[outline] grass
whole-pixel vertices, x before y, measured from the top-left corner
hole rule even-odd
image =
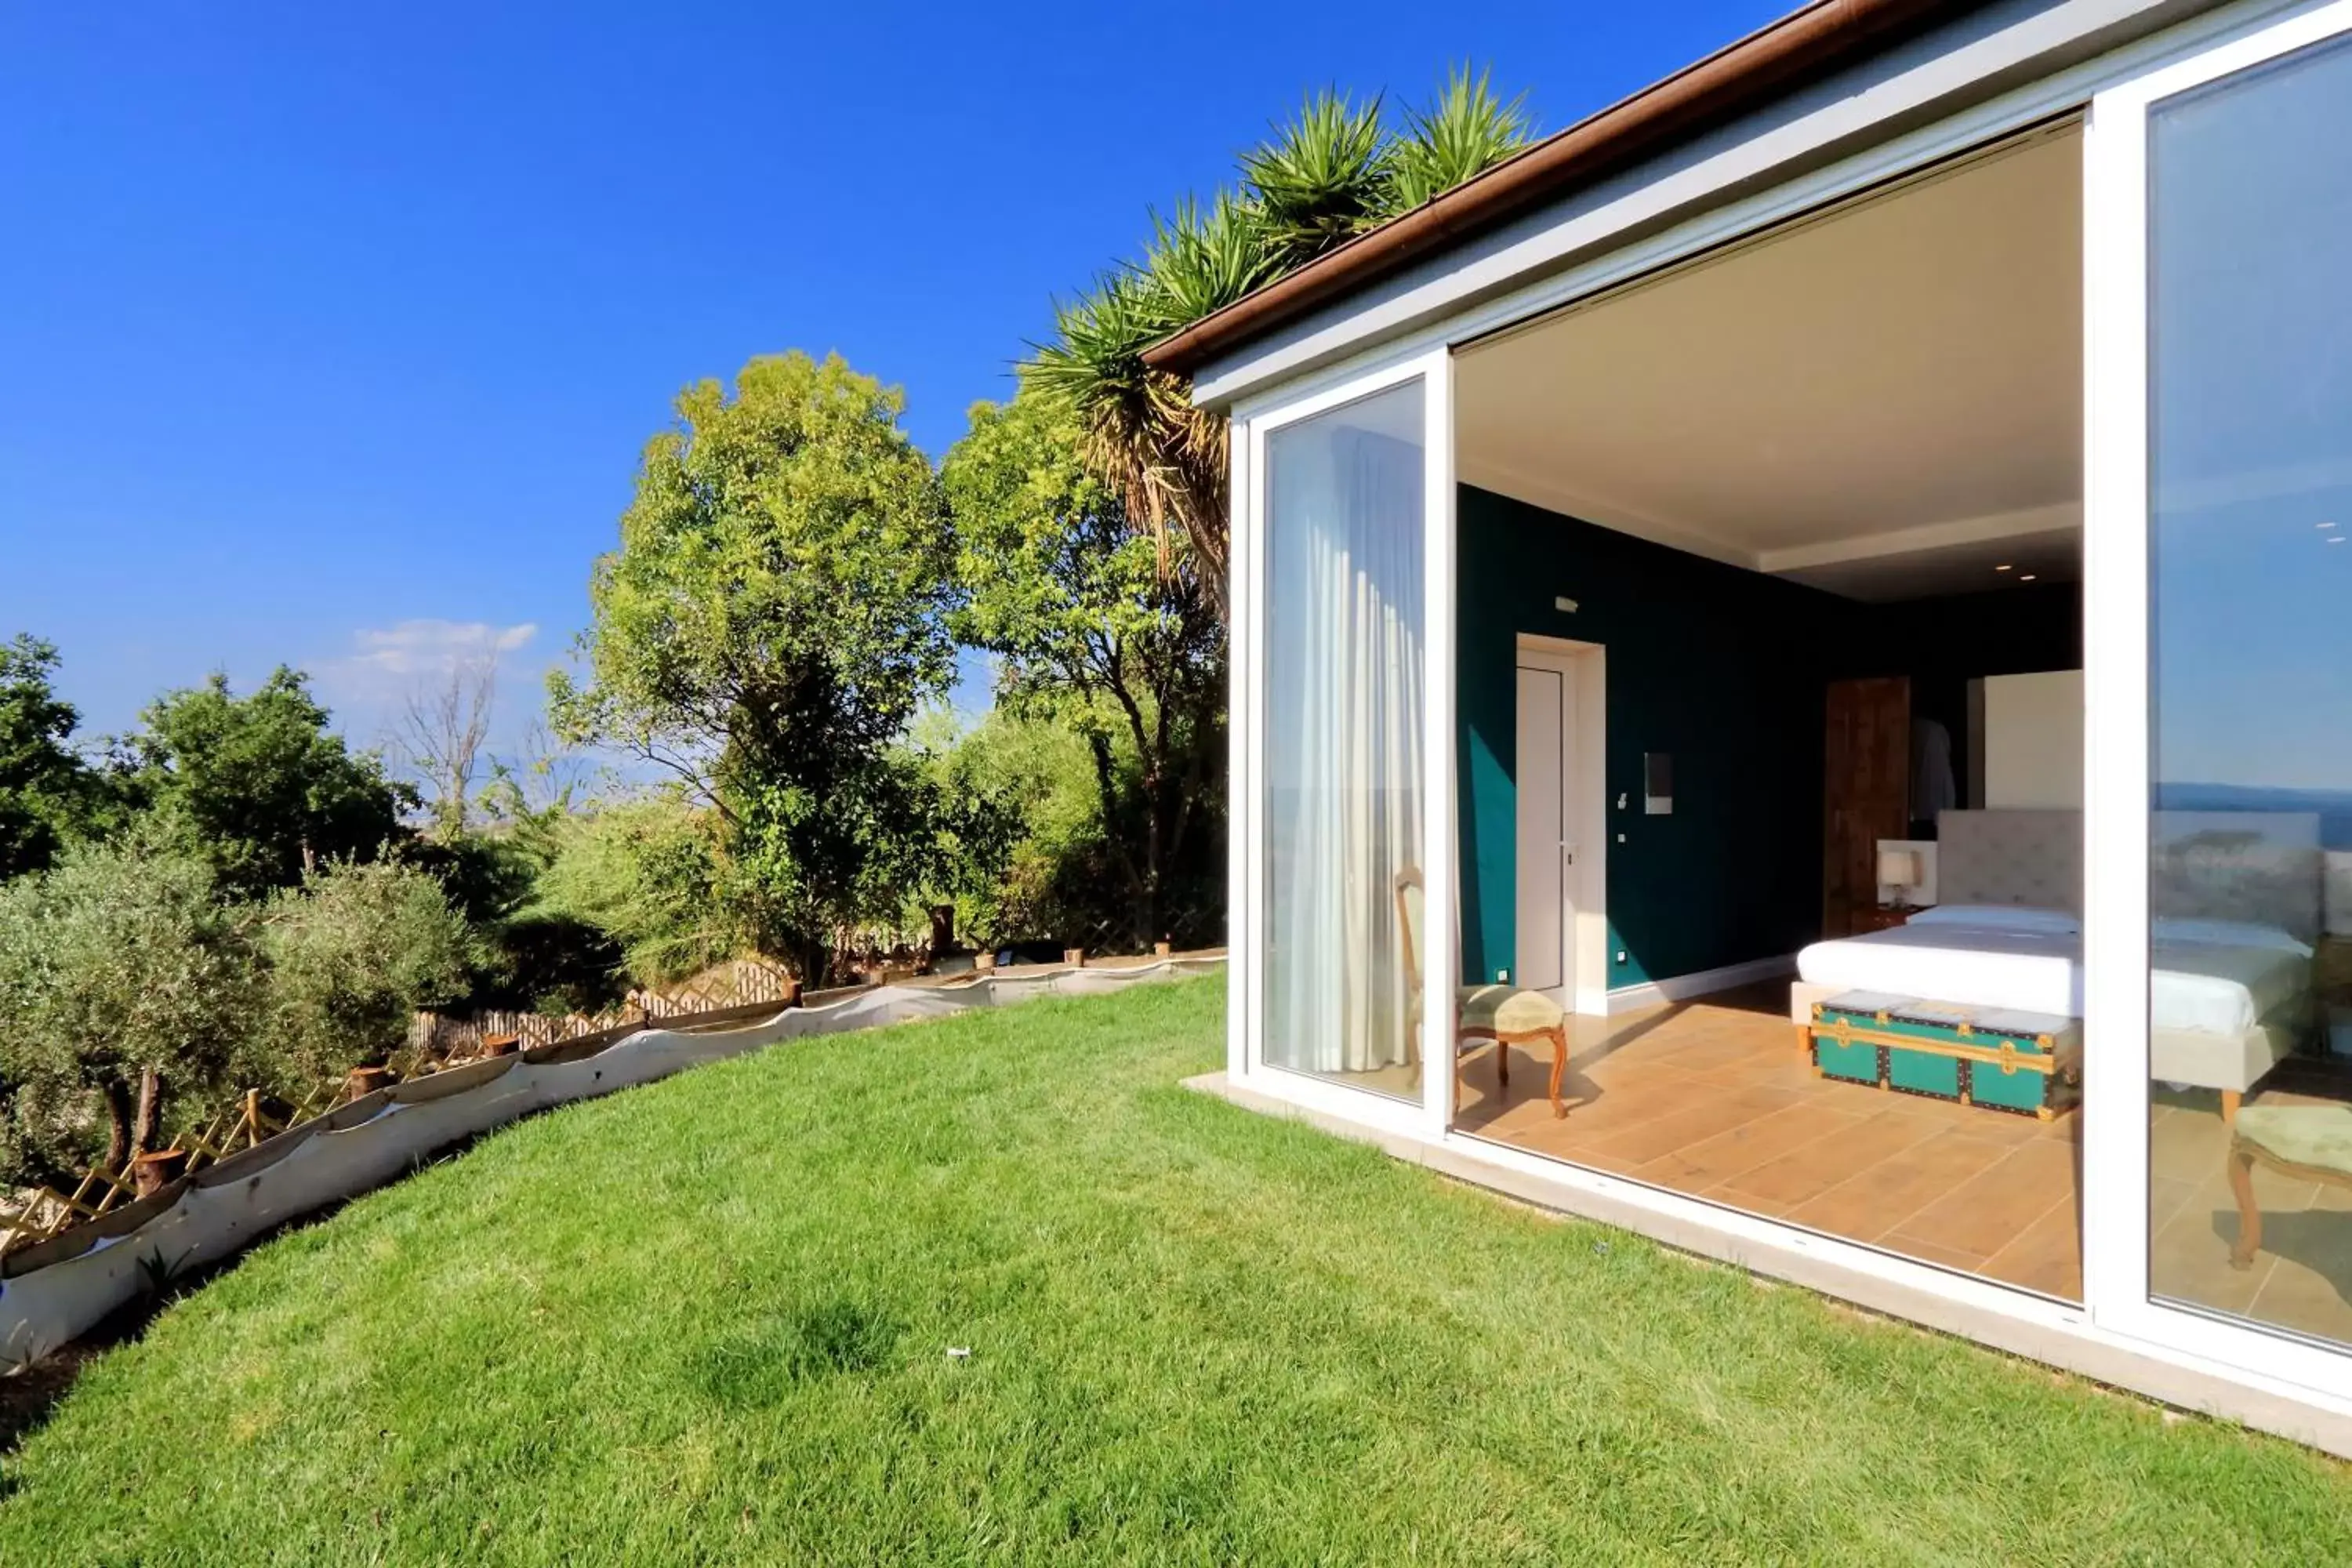
[[[141,1340],[102,1355],[0,1474],[0,1563],[2321,1563],[2352,1556],[2352,1489],[2343,1468],[2289,1445],[2153,1407],[1587,1225],[1549,1221],[1296,1124],[1260,1118],[1175,1087],[1221,1058],[1223,985],[1211,979],[774,1049],[530,1121],[270,1246],[163,1313]]]

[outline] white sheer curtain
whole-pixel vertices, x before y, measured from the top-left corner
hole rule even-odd
[[[1418,864],[1421,822],[1423,463],[1421,386],[1413,383],[1275,432],[1268,439],[1269,562],[1267,605],[1269,929],[1264,1058],[1276,1065],[1321,1073],[1365,1073],[1416,1060],[1396,878]]]

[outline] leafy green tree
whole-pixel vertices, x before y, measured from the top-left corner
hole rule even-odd
[[[926,915],[924,905],[952,904],[957,931],[975,946],[1052,938],[1084,945],[1113,921],[1123,930],[1129,917],[1120,907],[1124,885],[1113,867],[1104,832],[1094,762],[1087,742],[1068,727],[998,704],[967,728],[943,708],[918,726],[917,741],[925,764],[952,798],[989,803],[998,832],[954,847],[941,879],[923,889],[908,911],[910,925]]]
[[[593,624],[581,641],[590,679],[577,688],[559,672],[551,690],[551,711],[565,739],[616,746],[676,773],[691,795],[717,811],[724,829],[719,890],[761,949],[790,960],[805,979],[818,980],[844,931],[879,905],[937,848],[939,800],[892,746],[924,695],[946,684],[953,660],[944,619],[952,597],[952,542],[935,474],[898,425],[903,397],[831,356],[820,363],[798,352],[751,361],[730,390],[709,381],[680,395],[677,424],[647,445],[617,551],[600,559],[591,586]]]
[[[506,918],[483,936],[492,951],[490,964],[458,1009],[533,1011],[555,1016],[602,1012],[624,1001],[628,988],[625,948],[601,927],[576,918],[529,907]]]
[[[1186,380],[1146,366],[1142,353],[1152,344],[1510,157],[1531,142],[1534,128],[1519,100],[1498,100],[1486,74],[1456,68],[1426,108],[1406,108],[1401,131],[1388,129],[1380,100],[1360,103],[1333,90],[1309,96],[1293,119],[1241,160],[1239,184],[1206,204],[1181,203],[1171,218],[1153,218],[1153,235],[1141,261],[1117,266],[1075,300],[1056,304],[1055,331],[1024,368],[1024,383],[1062,402],[1077,421],[1081,450],[1093,474],[1118,496],[1131,519],[1162,537],[1181,533],[1212,605],[1223,616],[1227,566],[1226,428],[1223,416],[1196,408]]]
[[[1171,933],[1165,919],[1172,879],[1217,858],[1208,841],[1218,826],[1215,786],[1223,758],[1223,633],[1197,572],[1165,569],[1160,544],[1133,526],[1118,496],[1088,473],[1076,419],[1061,405],[1031,391],[1003,406],[982,403],[941,471],[956,520],[964,603],[955,619],[961,637],[998,656],[999,698],[1019,716],[1045,718],[1082,738],[1092,766],[1102,842],[1119,889],[1111,934],[1141,944]]]
[[[722,896],[725,823],[715,811],[689,804],[677,792],[666,792],[576,815],[561,825],[557,851],[539,879],[536,913],[592,925],[618,943],[628,973],[643,984],[660,984],[689,975],[736,954],[751,943],[751,934]]]
[[[201,686],[168,693],[143,711],[141,729],[121,747],[134,786],[176,843],[211,861],[226,889],[244,896],[297,885],[308,870],[330,860],[373,858],[405,836],[400,817],[417,804],[414,791],[390,779],[373,752],[353,752],[330,727],[331,715],[310,692],[307,676],[282,666],[249,695],[238,698],[220,673]]]
[[[53,1174],[83,1163],[100,1152],[91,1135],[101,1129],[110,1166],[154,1146],[166,1093],[198,1095],[224,1091],[248,1031],[258,980],[248,909],[222,901],[209,865],[134,833],[113,844],[72,847],[54,868],[0,886],[0,1080],[9,1094],[10,1144],[18,1175]]]
[[[444,1005],[464,994],[483,957],[476,933],[430,872],[394,859],[370,863],[337,862],[307,875],[299,888],[279,889],[269,899],[261,929],[268,959],[268,1071],[281,1088],[296,1088],[342,1073],[354,1065],[380,1060],[404,1043],[415,1010]]]
[[[437,878],[450,901],[479,936],[478,961],[466,994],[449,1004],[455,1011],[536,1010],[557,1013],[594,1012],[619,1000],[625,989],[621,977],[623,952],[618,944],[594,925],[543,909],[539,883],[553,860],[563,821],[561,812],[549,807],[550,815],[534,812],[498,818],[493,830],[456,829],[444,823],[436,833],[404,847],[401,858]]]
[[[76,709],[58,697],[53,685],[58,653],[53,645],[24,633],[0,647],[0,881],[49,866],[68,837],[88,826],[103,794],[101,780],[68,743],[79,720]]]

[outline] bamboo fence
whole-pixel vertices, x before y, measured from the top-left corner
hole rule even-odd
[[[526,1049],[553,1044],[622,1026],[758,1004],[791,1005],[798,994],[798,982],[782,968],[756,960],[740,960],[714,968],[677,986],[631,989],[618,1007],[595,1014],[551,1015],[488,1010],[457,1019],[428,1012],[416,1014],[407,1045],[413,1058],[457,1061],[479,1054],[483,1039],[511,1039]]]

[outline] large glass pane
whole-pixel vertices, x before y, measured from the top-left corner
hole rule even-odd
[[[2352,1342],[2352,48],[2318,47],[2158,104],[2149,115],[2152,687],[2150,1284],[2156,1296],[2324,1340]]]
[[[1418,882],[1423,814],[1423,394],[1414,382],[1279,429],[1268,437],[1266,645],[1269,889],[1264,1060],[1407,1097],[1419,1093],[1415,1023],[1422,1005],[1411,946],[1426,914]]]

